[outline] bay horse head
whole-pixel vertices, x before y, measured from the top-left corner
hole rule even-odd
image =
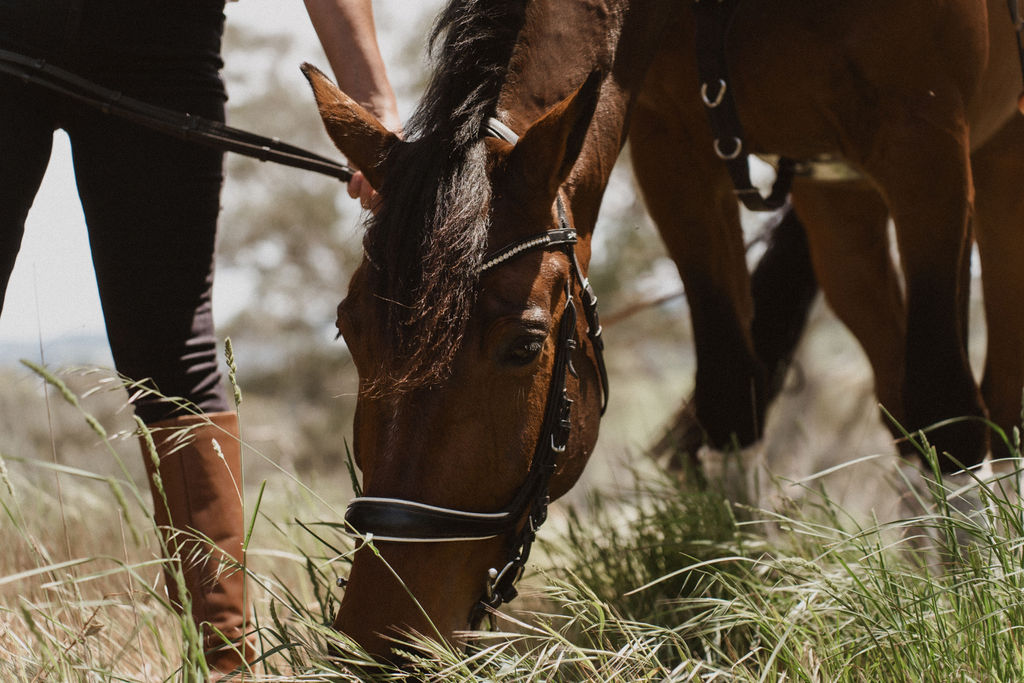
[[[517,135],[496,120],[479,117],[470,121],[477,133],[459,138],[427,134],[402,141],[309,65],[304,67],[330,138],[382,193],[384,204],[368,225],[364,257],[338,310],[338,324],[359,373],[360,387],[354,422],[354,457],[363,475],[362,495],[351,503],[345,520],[362,538],[334,626],[378,656],[388,657],[393,638],[410,631],[445,641],[478,622],[488,608],[510,600],[548,503],[574,485],[594,447],[607,392],[595,298],[588,283],[589,234],[577,234],[560,189],[577,160],[595,108],[602,78],[599,72]]]

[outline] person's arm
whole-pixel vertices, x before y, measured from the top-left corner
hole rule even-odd
[[[395,96],[389,81],[377,41],[371,0],[304,0],[308,13],[340,88],[353,99],[372,113],[390,130],[399,131],[401,127]],[[359,197],[363,208],[372,208],[377,199],[373,190],[360,172],[348,185],[349,196]]]
[[[353,99],[371,112],[390,130],[398,130],[401,125],[398,115],[395,97],[389,81],[377,41],[371,0],[304,0],[307,10],[340,88]]]

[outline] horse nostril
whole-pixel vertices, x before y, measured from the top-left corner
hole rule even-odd
[[[336,586],[343,589],[347,586],[349,582],[347,578],[343,577],[338,577],[336,580]]]

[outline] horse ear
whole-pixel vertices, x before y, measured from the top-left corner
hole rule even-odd
[[[385,128],[376,117],[344,93],[322,71],[305,62],[301,68],[312,88],[327,133],[342,153],[361,171],[375,189],[379,189],[385,176],[383,161],[393,145],[399,142],[398,136]]]
[[[510,161],[512,168],[524,178],[534,191],[540,192],[553,201],[561,184],[566,180],[580,153],[592,118],[595,112],[603,77],[602,71],[594,70],[577,90],[552,108],[528,128],[512,151]]]

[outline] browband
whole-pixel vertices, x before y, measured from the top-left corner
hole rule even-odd
[[[573,228],[563,227],[558,229],[547,231],[530,238],[516,242],[500,249],[492,254],[479,269],[480,274],[526,251],[538,248],[547,248],[560,245],[573,244],[577,243],[577,233]],[[559,202],[561,209],[561,198]]]

